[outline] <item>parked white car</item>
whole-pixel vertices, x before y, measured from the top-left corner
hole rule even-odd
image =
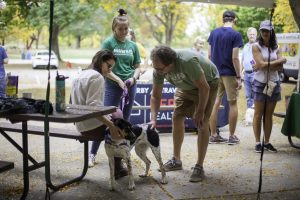
[[[42,68],[47,68],[49,57],[49,51],[47,50],[38,50],[35,54],[32,59],[32,67],[33,69]],[[58,59],[56,55],[53,51],[51,51],[50,68],[57,69],[59,67],[59,63]]]

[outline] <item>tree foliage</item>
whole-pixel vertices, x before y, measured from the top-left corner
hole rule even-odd
[[[159,42],[157,43],[163,43],[170,46],[174,35],[180,35],[186,27],[187,23],[187,18],[188,14],[191,9],[188,5],[175,1],[165,1],[147,0],[139,1],[139,7],[143,12],[145,17],[149,24],[151,28],[153,37]]]
[[[290,5],[289,0],[276,0],[277,5],[274,12],[274,19],[273,19],[275,27],[276,26],[281,26],[282,28],[282,32],[287,33],[299,32],[299,29],[294,18]]]
[[[290,4],[290,7],[292,11],[294,18],[298,27],[298,32],[300,29],[300,1],[298,0],[289,0]]]
[[[60,58],[59,49],[59,38],[62,40],[77,40],[78,48],[80,45],[80,41],[86,38],[96,38],[101,41],[112,34],[111,25],[113,17],[118,16],[117,12],[119,8],[124,8],[128,13],[130,20],[130,27],[134,29],[139,41],[153,48],[153,43],[157,43],[170,45],[175,43],[183,46],[187,42],[191,40],[187,36],[185,31],[189,22],[193,22],[200,23],[200,20],[194,19],[192,13],[195,3],[181,3],[175,0],[109,0],[54,0],[55,6],[53,34],[53,48]],[[31,44],[34,38],[38,41],[38,37],[41,30],[49,26],[49,0],[5,0],[7,3],[7,8],[0,11],[0,38],[3,44],[6,38],[16,38],[23,41],[24,43]],[[199,12],[206,20],[209,30],[199,26],[196,34],[205,35],[213,29],[222,25],[222,13],[228,9],[233,10],[237,13],[238,21],[235,27],[243,36],[245,40],[248,27],[252,26],[258,29],[260,21],[270,18],[270,9],[209,4],[203,4]],[[299,5],[299,0],[276,0],[277,4],[274,15],[273,20],[277,32],[295,32],[299,31],[292,14],[291,7],[294,8],[294,17]],[[300,19],[298,15],[298,22],[300,25]],[[70,42],[65,42],[65,44],[70,44]]]
[[[18,1],[8,0],[6,1],[7,5],[8,6],[4,9],[0,11],[0,38],[3,44],[7,37],[10,37],[15,38],[13,37],[19,38],[22,40],[27,40],[23,38],[29,37],[28,31],[26,30],[28,27],[27,21],[25,19],[29,12],[31,7],[35,5],[35,1],[29,1],[25,0],[23,1]]]
[[[52,42],[53,50],[57,55],[60,61],[61,59],[59,48],[59,43],[58,39],[59,33],[69,26],[90,18],[94,12],[95,8],[92,4],[82,1],[65,0],[63,1],[55,1],[54,13],[53,28],[52,37],[53,35]],[[32,8],[28,16],[28,20],[32,26],[37,27],[47,26],[49,22],[49,0],[42,0],[37,7]],[[85,29],[85,27],[78,27],[78,33],[81,29]]]
[[[236,26],[236,30],[240,32],[242,34],[244,42],[245,44],[248,40],[247,35],[247,31],[249,27],[253,27],[257,29],[258,31],[260,24],[261,20],[262,21],[270,18],[269,13],[269,9],[264,8],[244,7],[238,7],[235,9],[236,15],[237,13],[238,18]],[[278,29],[280,29],[280,27],[275,27]]]

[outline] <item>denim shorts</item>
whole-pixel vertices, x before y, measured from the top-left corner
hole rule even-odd
[[[253,97],[255,101],[263,101],[267,100],[269,102],[273,102],[280,101],[281,99],[281,91],[280,82],[278,81],[277,80],[276,85],[274,89],[271,97],[266,95],[267,94],[263,94],[263,91],[266,85],[266,83],[262,83],[254,79],[252,83],[252,85]]]

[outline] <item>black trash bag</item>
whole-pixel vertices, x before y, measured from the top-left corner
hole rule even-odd
[[[32,113],[36,113],[45,114],[46,101],[44,100],[38,100],[27,98],[16,98],[4,97],[6,98],[0,97],[0,115],[7,114],[19,114]],[[53,112],[53,106],[51,102],[49,102],[49,114],[52,114]]]
[[[36,113],[45,114],[46,108],[46,101],[44,100],[37,100],[29,98],[26,98],[22,97],[24,98],[20,98],[27,103],[26,113]],[[52,114],[53,112],[53,106],[51,102],[49,102],[49,114]]]
[[[13,98],[5,98],[1,97],[0,100],[0,114],[16,114],[20,112],[22,112],[23,108],[26,106],[24,102],[17,100],[19,99]]]

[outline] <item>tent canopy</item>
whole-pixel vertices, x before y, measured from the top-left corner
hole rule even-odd
[[[237,5],[241,6],[256,7],[272,8],[275,0],[180,0],[178,1],[185,2],[200,2],[205,3],[220,4]]]

